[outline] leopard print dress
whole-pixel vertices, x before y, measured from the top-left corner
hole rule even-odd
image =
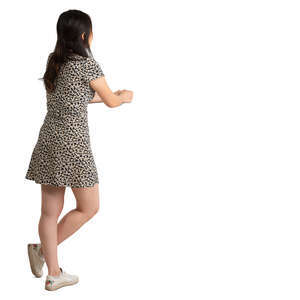
[[[53,93],[47,93],[47,113],[40,129],[38,139],[31,155],[31,159],[29,165],[25,178],[40,184],[48,184],[56,186],[83,187],[90,187],[99,182],[97,169],[91,148],[88,121],[88,113],[87,108],[89,101],[93,98],[95,93],[89,84],[90,81],[104,75],[99,63],[92,57],[84,57],[77,54],[72,54],[64,64],[62,64],[55,82],[56,87]]]

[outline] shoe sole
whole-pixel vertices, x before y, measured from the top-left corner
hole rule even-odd
[[[30,249],[33,247],[29,244],[27,246],[29,261],[31,270],[34,276],[38,278],[42,277],[42,274],[37,274],[35,271],[33,263],[33,256],[32,251],[34,250]]]
[[[45,289],[49,291],[54,291],[58,289],[66,286],[70,286],[75,284],[79,282],[79,280],[76,280],[76,281],[68,283],[64,282],[52,287],[50,286],[49,288],[46,284]]]

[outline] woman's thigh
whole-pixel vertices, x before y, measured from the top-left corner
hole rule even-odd
[[[64,204],[64,199],[65,191],[66,187],[59,187],[52,185],[45,184],[41,184],[41,201],[42,199],[41,210],[42,214],[45,215],[58,218],[62,211]]]
[[[96,213],[99,209],[99,204],[100,206],[99,199],[99,185],[97,182],[93,187],[73,188],[72,187],[72,191],[75,197],[77,205],[77,210],[81,211],[88,214],[92,214]]]

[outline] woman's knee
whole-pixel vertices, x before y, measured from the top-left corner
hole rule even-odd
[[[96,214],[99,212],[99,207],[100,203],[99,198],[98,184],[95,184],[95,186],[91,188],[74,188],[73,190],[75,197],[77,201],[77,207],[76,209],[82,213],[85,217],[87,220],[91,218]]]
[[[88,220],[95,216],[99,211],[99,202],[94,204],[87,207],[86,207],[83,209],[79,207],[77,207],[77,210],[81,212],[84,216],[86,220]]]
[[[99,206],[100,202],[99,201],[99,197],[93,206],[91,210],[92,214],[94,215],[98,213],[100,208]]]
[[[52,219],[57,221],[61,213],[61,211],[53,211],[45,209],[42,209],[41,212],[41,218],[43,218]]]
[[[59,203],[58,203],[55,205],[54,203],[48,204],[52,201],[48,201],[48,203],[44,203],[42,204],[41,209],[41,217],[46,218],[56,219],[57,220],[61,214],[61,213],[63,209],[63,204]]]
[[[94,217],[99,211],[99,206],[95,206],[92,210],[91,208],[90,215],[90,217]]]
[[[64,203],[64,199],[65,187],[59,187],[44,185],[42,183],[42,194],[41,217],[47,218],[58,219],[63,209]]]

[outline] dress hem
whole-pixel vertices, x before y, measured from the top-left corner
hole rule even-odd
[[[97,182],[99,185],[99,181],[98,180],[93,183],[90,185],[84,185],[62,184],[58,184],[49,182],[45,182],[38,180],[35,179],[31,177],[26,176],[25,179],[33,181],[38,184],[51,185],[58,187],[67,187],[76,188],[93,187]]]

